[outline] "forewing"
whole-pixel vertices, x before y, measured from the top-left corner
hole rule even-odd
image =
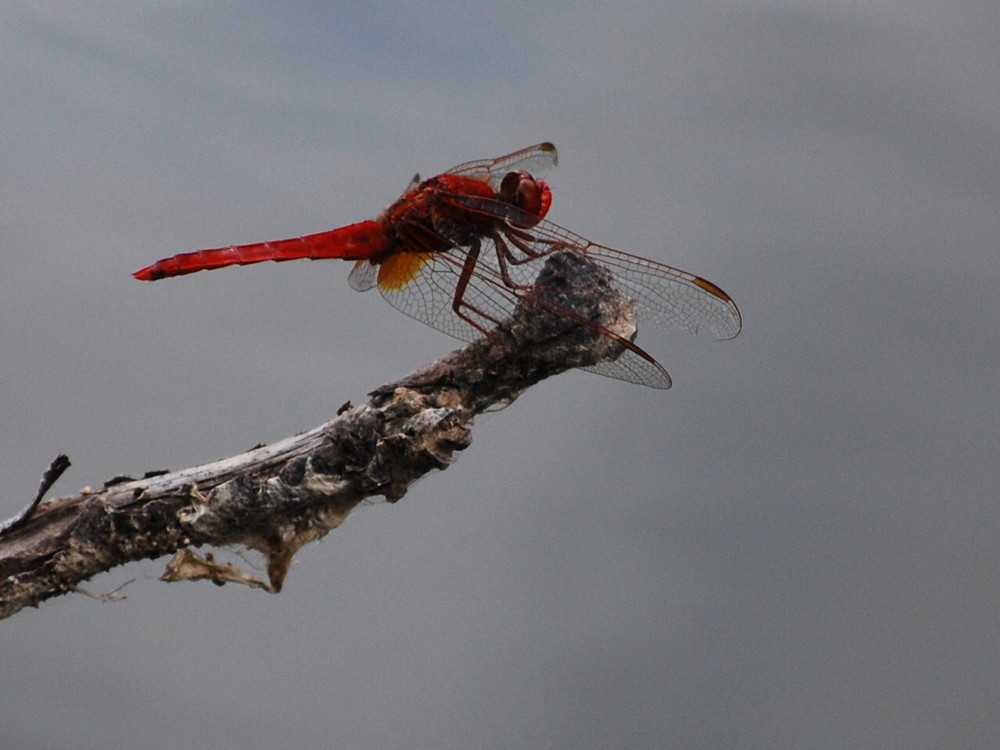
[[[492,239],[483,237],[481,253],[461,300],[461,316],[454,311],[455,290],[468,256],[466,248],[455,247],[451,250],[432,254],[407,283],[400,286],[379,285],[381,293],[390,304],[406,314],[434,328],[464,341],[471,341],[483,335],[512,314],[518,302],[518,295],[502,280]],[[603,362],[583,369],[625,381],[661,389],[671,388],[671,377],[660,364],[626,348],[617,360]],[[545,261],[544,256],[508,266],[508,275],[524,294],[530,294],[530,288]]]
[[[542,222],[528,231],[532,238],[530,245],[535,249],[552,251],[563,248],[579,252],[599,263],[614,274],[616,285],[624,295],[636,301],[639,313],[639,323],[663,327],[675,325],[695,334],[707,325],[719,339],[735,338],[741,328],[741,318],[738,308],[729,296],[716,285],[702,278],[673,267],[597,244],[549,222]]]
[[[536,177],[540,177],[557,164],[558,158],[555,146],[548,141],[516,151],[500,157],[467,162],[451,169],[446,173],[471,177],[485,181],[496,189],[505,175],[512,171],[523,170]]]

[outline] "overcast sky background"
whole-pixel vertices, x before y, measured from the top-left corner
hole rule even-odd
[[[158,583],[165,560],[132,565],[90,582],[99,591],[137,577],[116,605],[70,595],[0,623],[0,723],[5,748],[277,748],[984,748],[1000,737],[999,479],[1000,7],[995,2],[659,1],[652,2],[450,3],[6,3],[0,13],[0,374],[2,518],[15,514],[33,495],[44,467],[60,451],[74,462],[54,494],[155,468],[185,468],[313,427],[367,391],[449,351],[458,343],[347,287],[348,263],[265,264],[143,285],[130,272],[174,252],[306,234],[369,218],[396,198],[416,170],[424,175],[549,139],[561,149],[550,219],[595,240],[706,276],[735,297],[746,325],[734,342],[640,329],[639,341],[671,371],[675,388],[663,393],[584,373],[570,373],[537,386],[506,410],[478,419],[473,444],[448,471],[423,478],[398,505],[365,506],[322,542],[301,551],[279,597],[233,586]]]

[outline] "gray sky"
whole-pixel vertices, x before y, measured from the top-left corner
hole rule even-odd
[[[504,411],[477,420],[473,444],[447,472],[426,476],[399,504],[364,507],[324,541],[301,552],[280,597],[229,586],[157,583],[164,560],[119,569],[90,583],[102,591],[135,577],[122,604],[66,597],[0,623],[0,726],[9,747],[420,748],[984,748],[1000,734],[997,477],[1000,188],[1000,27],[993,2],[701,2],[452,4],[268,4],[9,3],[0,13],[0,218],[2,222],[0,451],[5,518],[31,499],[45,465],[63,450],[75,463],[56,493],[155,468],[184,468],[309,428],[328,419],[339,405],[450,350],[456,342],[347,287],[348,263],[261,265],[142,285],[130,271],[178,251],[301,235],[372,217],[413,177],[549,139],[561,149],[550,219],[592,239],[703,275],[729,291],[744,312],[745,331],[733,341],[641,330],[639,339],[672,373],[675,389],[662,393],[579,372],[541,384]]]

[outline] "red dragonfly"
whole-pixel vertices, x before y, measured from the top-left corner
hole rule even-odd
[[[497,158],[467,162],[422,183],[417,175],[402,196],[375,219],[297,238],[196,251],[163,259],[134,273],[135,278],[150,281],[209,269],[268,261],[335,258],[356,261],[348,281],[353,289],[364,292],[376,286],[393,307],[456,338],[469,341],[483,334],[510,315],[519,300],[528,294],[545,258],[558,251],[581,254],[610,272],[619,292],[636,302],[638,322],[657,325],[674,324],[694,333],[706,324],[720,340],[735,337],[741,329],[741,315],[731,298],[715,284],[681,270],[591,242],[544,219],[553,200],[547,183],[535,177],[557,163],[557,151],[551,143],[542,143]],[[619,339],[626,349],[620,358],[584,369],[655,388],[670,388],[670,376],[654,358],[632,342]]]

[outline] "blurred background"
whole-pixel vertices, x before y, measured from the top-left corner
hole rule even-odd
[[[746,325],[736,341],[640,329],[639,341],[671,371],[675,388],[663,393],[576,371],[538,385],[507,409],[477,419],[473,444],[448,471],[424,477],[399,504],[362,507],[338,530],[300,553],[279,597],[235,586],[158,583],[165,560],[126,566],[88,583],[97,592],[131,581],[118,604],[69,595],[0,623],[0,718],[5,746],[29,748],[183,747],[492,748],[984,748],[1000,734],[997,480],[1000,179],[1000,9],[994,2],[701,1],[697,2],[405,3],[8,3],[0,13],[0,258],[0,445],[3,518],[28,503],[49,460],[66,451],[74,464],[52,493],[63,495],[119,474],[196,465],[318,425],[342,404],[455,348],[459,343],[348,287],[346,262],[267,264],[144,284],[131,271],[177,252],[307,234],[375,216],[412,178],[549,139],[560,148],[550,219],[591,239],[708,277],[735,297]]]

